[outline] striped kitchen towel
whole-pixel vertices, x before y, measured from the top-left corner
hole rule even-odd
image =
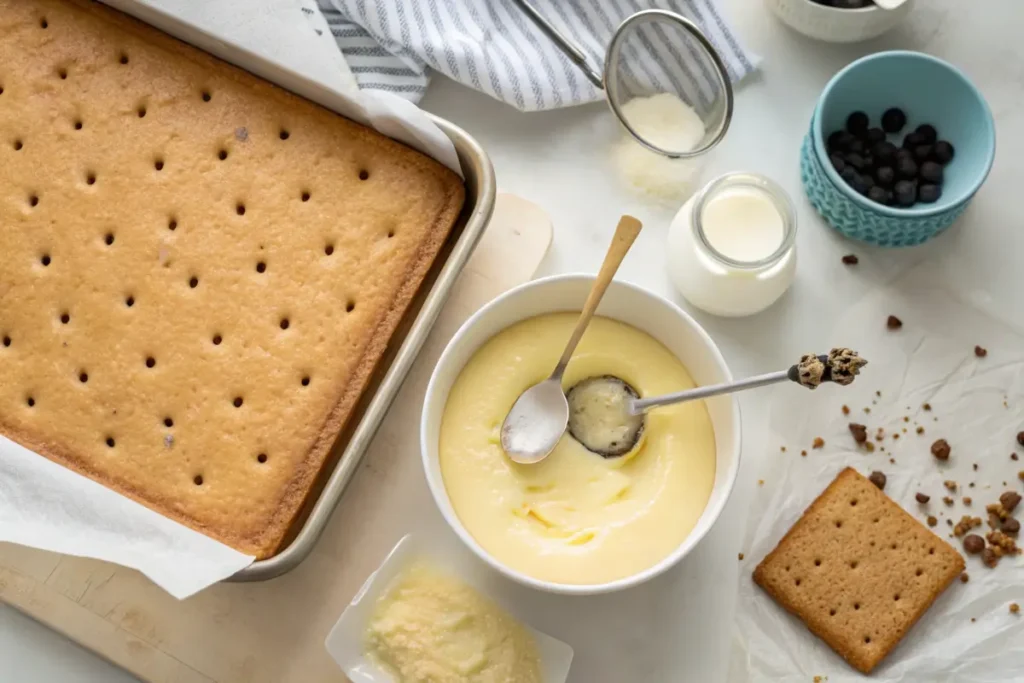
[[[432,69],[523,111],[552,109],[602,100],[604,96],[520,10],[512,0],[317,0],[329,26],[360,88],[389,91],[416,102],[424,95]],[[631,14],[647,8],[667,9],[688,17],[700,27],[721,56],[734,84],[756,69],[758,59],[741,46],[713,0],[531,0],[540,13],[588,54],[590,63],[600,71],[606,47],[616,27]],[[692,44],[654,44],[640,33],[635,40],[627,40],[623,67],[641,86],[684,93],[692,104],[710,106],[716,90],[712,72]],[[664,38],[661,29],[649,29]]]

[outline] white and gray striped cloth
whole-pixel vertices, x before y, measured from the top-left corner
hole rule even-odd
[[[319,6],[360,88],[392,92],[416,103],[423,96],[433,70],[524,111],[552,109],[602,100],[604,96],[510,0],[318,0]],[[693,19],[716,48],[735,84],[756,69],[758,58],[743,49],[713,0],[532,0],[535,7],[566,36],[584,48],[594,65],[603,65],[604,51],[616,27],[630,14],[653,7],[671,10]],[[636,44],[626,45],[632,59],[624,68],[636,70],[639,81],[657,86],[659,77],[678,92],[693,93],[688,99],[696,105],[715,98],[716,85],[706,63],[698,58],[691,45],[684,49],[653,47],[641,36]]]

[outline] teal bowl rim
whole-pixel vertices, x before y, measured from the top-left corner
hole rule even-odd
[[[939,215],[968,201],[978,190],[987,178],[994,162],[996,142],[994,122],[990,108],[983,95],[961,70],[945,61],[928,54],[914,51],[898,50],[877,53],[863,57],[849,64],[832,77],[818,98],[812,118],[813,144],[814,151],[829,180],[845,196],[864,209],[895,218],[924,217]],[[893,57],[908,57],[931,62],[945,68],[962,81],[978,99],[986,115],[983,124],[988,142],[988,155],[983,172],[962,196],[956,197],[955,201],[945,202],[940,206],[903,209],[890,207],[871,201],[857,193],[845,183],[835,170],[827,156],[826,145],[819,112],[823,103],[837,83],[853,70],[868,62]]]

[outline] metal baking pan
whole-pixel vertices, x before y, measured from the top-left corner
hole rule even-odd
[[[412,366],[454,284],[482,235],[494,209],[496,186],[492,164],[481,146],[463,130],[447,121],[431,115],[431,119],[454,144],[465,180],[466,200],[462,211],[432,268],[399,327],[367,390],[341,435],[284,547],[273,557],[255,562],[227,580],[232,581],[261,581],[276,577],[293,569],[307,557],[322,533],[377,430]],[[154,8],[133,0],[104,0],[107,4],[240,68],[342,115],[347,107],[345,100],[333,90]]]

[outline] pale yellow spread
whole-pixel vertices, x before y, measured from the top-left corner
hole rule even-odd
[[[536,465],[518,465],[509,460],[500,446],[499,431],[503,419],[521,392],[550,374],[577,319],[576,313],[557,313],[525,320],[497,334],[475,353],[452,387],[443,417],[440,436],[440,462],[445,486],[459,519],[478,542],[499,561],[534,578],[569,584],[597,584],[629,576],[655,565],[679,546],[694,527],[708,502],[715,475],[715,441],[711,421],[703,402],[691,402],[649,412],[643,441],[637,451],[621,458],[605,459],[585,449],[566,432],[550,457]],[[587,377],[610,374],[622,378],[644,397],[695,387],[683,364],[652,337],[626,324],[599,317],[592,321],[564,375],[565,389]]]
[[[491,601],[460,581],[421,561],[405,570],[378,602],[367,631],[367,650],[371,657],[395,676],[398,683],[541,683],[540,662],[535,640],[525,627]]]

